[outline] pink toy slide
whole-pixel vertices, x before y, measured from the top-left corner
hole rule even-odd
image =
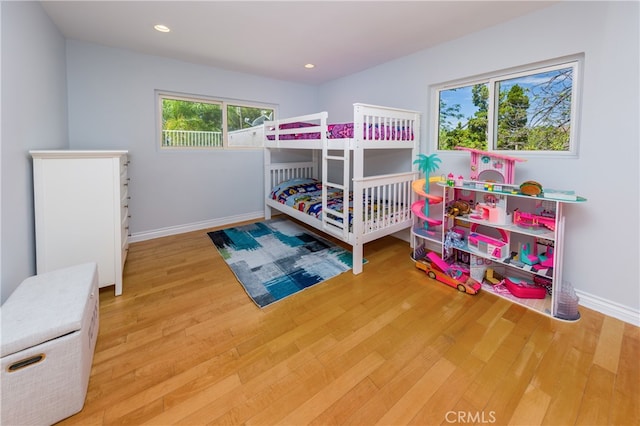
[[[424,215],[424,210],[425,200],[418,200],[412,204],[411,208],[413,213],[418,217],[426,222],[430,225],[438,225],[442,224],[442,220],[438,220],[430,218]],[[431,204],[436,204],[442,201],[442,197],[428,196],[430,201],[428,202]]]
[[[434,252],[429,252],[426,257],[443,272],[448,275],[462,282],[466,282],[469,277],[463,273],[460,269],[453,267],[442,259],[439,255]]]

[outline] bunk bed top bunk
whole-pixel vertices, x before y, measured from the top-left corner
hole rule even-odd
[[[419,141],[417,130],[420,114],[419,112],[395,108],[356,103],[354,107],[353,121],[346,123],[328,123],[328,112],[322,112],[272,121],[264,122],[265,148],[306,149],[320,149],[324,148],[333,149],[385,149],[414,148]]]

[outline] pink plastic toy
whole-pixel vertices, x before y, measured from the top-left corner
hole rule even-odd
[[[463,271],[453,265],[448,264],[437,254],[433,252],[429,252],[423,262],[417,262],[416,265],[419,269],[423,269],[429,277],[459,290],[459,291],[474,295],[480,291],[481,285],[478,281],[469,276],[468,271]]]
[[[555,218],[543,216],[521,211],[515,210],[513,213],[513,223],[521,227],[528,228],[535,228],[543,226],[550,230],[555,231]]]
[[[536,245],[534,243],[534,248],[532,252],[530,243],[526,243],[521,246],[520,255],[520,260],[524,263],[528,265],[535,265],[540,261],[537,255]]]
[[[527,280],[513,277],[505,277],[504,284],[506,286],[510,293],[517,297],[521,298],[540,299],[544,299],[547,293],[545,288],[535,285],[534,283]]]
[[[479,150],[471,148],[461,147],[455,149],[469,151],[471,154],[471,180],[499,182],[509,184],[515,183],[515,162],[525,162],[527,160]]]

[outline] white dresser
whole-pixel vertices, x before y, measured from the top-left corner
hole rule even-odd
[[[122,276],[128,249],[129,225],[128,151],[109,151],[48,150],[44,151],[30,151],[33,161],[36,250],[37,274],[92,261],[98,264],[99,287],[115,285],[115,296],[122,295]]]

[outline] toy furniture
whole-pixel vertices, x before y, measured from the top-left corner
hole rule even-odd
[[[470,174],[471,180],[485,181],[511,184],[515,183],[515,162],[525,162],[527,160],[491,152],[483,151],[471,148],[461,147],[455,149],[469,151],[471,154]]]
[[[527,280],[514,277],[510,276],[506,276],[504,282],[504,283],[508,290],[515,296],[520,298],[531,299],[544,299],[546,296],[546,292],[545,288],[535,285],[534,283]]]
[[[503,207],[495,205],[489,205],[485,203],[478,203],[475,208],[477,214],[480,218],[496,224],[503,224],[507,222],[507,215],[505,210]]]
[[[510,237],[509,232],[501,228],[495,228],[500,235],[500,239],[498,239],[482,234],[478,232],[479,224],[474,222],[470,227],[470,233],[468,240],[468,246],[471,251],[482,254],[486,257],[494,259],[505,259],[509,254],[509,247]]]
[[[53,424],[80,411],[84,404],[99,326],[98,294],[98,272],[96,263],[87,263],[45,273],[28,278],[21,283],[1,307],[2,326],[1,359],[1,406],[0,423],[6,425],[36,425]]]
[[[549,246],[545,252],[538,255],[539,261],[540,259],[540,264],[545,267],[553,267],[553,248]]]
[[[474,232],[469,235],[468,244],[469,248],[492,258],[501,259],[508,255],[508,245],[507,243],[485,235],[479,234]]]
[[[524,263],[528,265],[534,265],[539,263],[539,259],[537,255],[535,250],[532,252],[530,243],[526,243],[521,246],[520,255],[520,260]]]
[[[529,228],[545,227],[553,231],[555,224],[555,218],[553,217],[539,215],[520,211],[516,209],[513,213],[513,223],[517,225],[522,227]]]
[[[495,272],[493,268],[487,268],[484,274],[483,281],[493,286],[497,285],[503,282],[504,278],[501,274]]]

